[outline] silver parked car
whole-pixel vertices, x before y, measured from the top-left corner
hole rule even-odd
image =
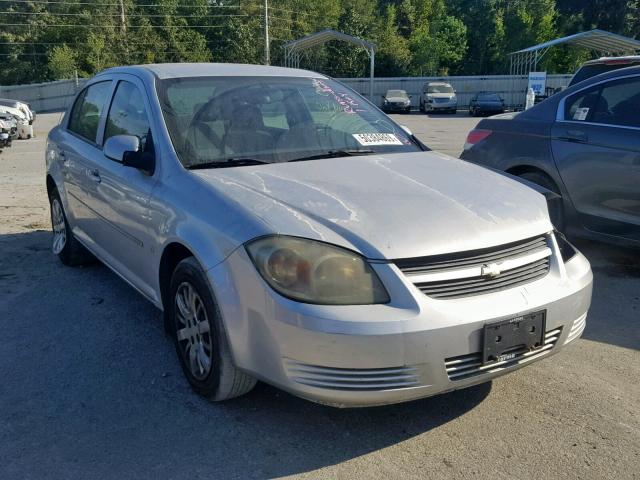
[[[76,98],[61,125],[50,132],[46,157],[53,230],[53,250],[66,265],[85,261],[91,252],[164,312],[165,327],[172,335],[183,370],[194,390],[217,401],[248,393],[258,378],[307,399],[338,406],[365,406],[405,401],[481,383],[555,353],[582,334],[591,297],[592,275],[588,261],[560,236],[554,234],[543,195],[499,173],[430,151],[361,96],[336,81],[309,71],[260,66],[211,64],[167,64],[109,69],[90,80]]]
[[[456,93],[450,84],[443,82],[430,82],[424,84],[422,94],[420,98],[420,110],[425,113],[434,112],[457,113],[458,102]]]

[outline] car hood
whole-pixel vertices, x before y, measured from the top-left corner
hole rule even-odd
[[[233,168],[192,171],[220,194],[242,206],[248,216],[261,219],[272,233],[312,238],[353,249],[372,259],[393,259],[432,255],[494,246],[534,236],[551,230],[545,198],[534,190],[506,177],[479,166],[433,152],[409,153],[340,158]]]
[[[386,100],[390,102],[405,102],[409,100],[409,98],[408,97],[394,96],[389,96],[391,97],[386,97]]]

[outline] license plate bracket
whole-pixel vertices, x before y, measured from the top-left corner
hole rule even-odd
[[[483,364],[506,360],[515,357],[515,352],[521,348],[532,350],[543,347],[546,318],[546,310],[521,315],[516,317],[485,325],[483,333],[483,347],[482,360]]]

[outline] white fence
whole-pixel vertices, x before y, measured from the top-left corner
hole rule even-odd
[[[63,80],[45,83],[40,83],[24,85],[6,86],[0,86],[0,98],[9,98],[26,102],[30,104],[31,108],[37,112],[57,111],[64,110],[72,100],[76,93],[84,84],[88,80],[84,79],[79,79],[76,85],[76,80]]]
[[[382,96],[388,89],[402,89],[412,96],[412,106],[419,107],[419,98],[424,84],[433,81],[440,81],[450,83],[457,93],[459,108],[466,108],[474,94],[481,91],[499,93],[504,99],[509,107],[520,107],[524,105],[528,81],[528,76],[520,76],[502,75],[500,76],[462,76],[440,77],[398,77],[376,78],[374,84],[374,103],[380,105],[382,101]],[[369,78],[344,78],[339,80],[368,98],[369,88]],[[573,75],[548,75],[546,86],[554,89],[567,86]]]
[[[527,76],[516,76],[505,75],[499,76],[419,77],[400,77],[374,78],[374,103],[381,104],[381,97],[389,89],[402,89],[412,96],[412,105],[417,108],[421,91],[424,84],[430,81],[444,81],[451,84],[457,93],[459,108],[466,108],[471,98],[476,92],[485,91],[499,93],[510,107],[518,107],[524,104],[528,80]],[[46,83],[11,86],[0,86],[0,98],[10,98],[28,102],[34,110],[41,112],[62,110],[66,108],[78,89],[84,85],[87,79],[79,79],[76,85],[76,80],[64,80]],[[369,78],[348,78],[339,80],[368,98],[369,91]],[[553,88],[564,87],[569,83],[572,75],[548,75],[547,80],[547,87]]]

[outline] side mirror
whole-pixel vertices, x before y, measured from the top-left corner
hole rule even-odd
[[[408,95],[408,98],[411,99],[412,97],[412,95]]]
[[[153,175],[155,168],[155,155],[151,152],[139,151],[140,143],[138,137],[130,135],[117,135],[107,139],[104,145],[104,152],[105,156],[115,161],[121,162],[123,166],[135,168],[149,175]]]
[[[383,99],[386,99],[386,96],[385,95],[381,95],[382,100]]]
[[[138,152],[140,145],[138,137],[131,135],[116,135],[107,139],[103,147],[104,155],[110,159],[122,163],[126,152]]]

